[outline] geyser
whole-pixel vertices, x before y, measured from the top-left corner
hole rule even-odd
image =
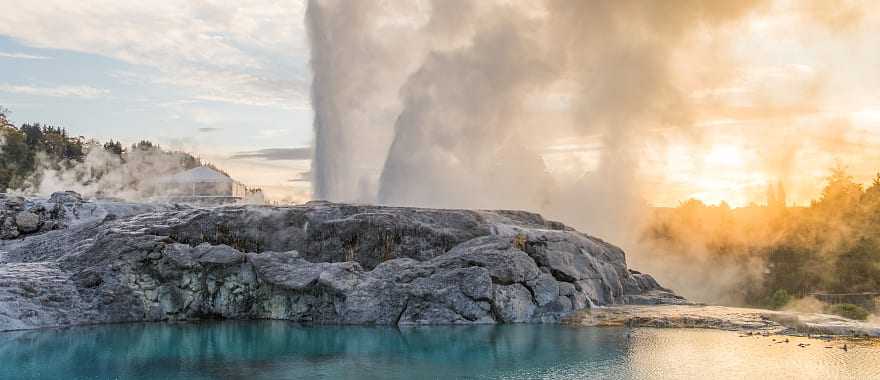
[[[607,237],[620,237],[619,226],[626,225],[641,205],[639,182],[634,178],[641,147],[647,141],[663,138],[656,130],[663,126],[665,134],[688,132],[691,122],[689,106],[671,66],[680,43],[698,28],[717,26],[741,16],[753,6],[752,1],[736,6],[690,1],[663,5],[636,1],[615,3],[554,1],[520,3],[455,1],[407,2],[345,2],[312,0],[307,15],[312,51],[315,120],[314,197],[337,201],[366,200],[380,203],[440,207],[514,208],[541,211]],[[542,155],[568,141],[575,141],[574,150],[593,149],[584,141],[598,141],[600,152],[595,170],[577,169],[562,181],[550,174]]]

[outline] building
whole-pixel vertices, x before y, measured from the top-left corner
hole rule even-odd
[[[175,201],[205,203],[227,203],[243,200],[253,193],[245,185],[214,169],[204,166],[200,166],[159,180],[158,193],[160,197]]]

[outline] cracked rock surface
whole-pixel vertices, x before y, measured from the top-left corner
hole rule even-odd
[[[210,208],[84,201],[68,193],[63,199],[15,200],[16,212],[27,211],[22,205],[60,210],[61,218],[44,217],[38,223],[51,223],[53,228],[0,239],[0,331],[80,324],[220,318],[245,319],[279,319],[311,323],[408,325],[539,322],[555,322],[579,309],[616,304],[681,304],[687,301],[660,286],[651,276],[627,269],[622,249],[536,214],[519,211],[443,210],[311,202],[300,206],[227,206]]]

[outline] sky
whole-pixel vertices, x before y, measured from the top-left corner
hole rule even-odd
[[[310,147],[313,139],[308,38],[304,27],[304,1],[116,1],[0,0],[0,105],[10,109],[13,123],[40,122],[63,126],[74,134],[133,143],[146,138],[169,148],[190,151],[222,167],[242,182],[264,188],[271,198],[303,201],[309,198]],[[713,204],[724,200],[735,207],[762,201],[767,184],[783,180],[793,204],[807,204],[820,190],[823,176],[836,164],[845,165],[860,182],[868,182],[880,168],[880,45],[880,14],[877,3],[776,0],[756,8],[754,12],[719,31],[694,35],[673,57],[677,82],[692,104],[697,139],[667,136],[662,145],[646,146],[639,165],[650,191],[642,195],[654,205],[672,205],[691,197]],[[597,141],[582,138],[546,147],[542,156],[550,174],[573,178],[595,166]],[[556,107],[565,99],[540,99]]]
[[[308,50],[303,22],[304,4],[300,1],[269,2],[265,1],[209,2],[153,1],[147,2],[115,1],[30,1],[0,0],[0,100],[0,104],[12,111],[10,119],[15,123],[39,122],[63,126],[73,133],[102,140],[115,139],[130,144],[145,138],[168,148],[190,151],[230,172],[234,177],[250,185],[263,187],[272,197],[299,200],[308,197],[308,183],[300,180],[309,167],[312,114],[308,98],[309,88]]]

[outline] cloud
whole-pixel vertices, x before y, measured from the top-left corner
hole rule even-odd
[[[288,135],[291,131],[288,129],[280,128],[278,129],[265,129],[258,131],[258,136],[265,138],[275,138]]]
[[[22,53],[16,53],[0,52],[0,58],[20,59],[35,60],[48,60],[53,58],[44,56],[33,55]]]
[[[209,133],[218,131],[222,130],[222,128],[210,127],[199,127],[201,128],[197,128],[197,131],[201,133]]]
[[[306,171],[304,172],[300,172],[297,177],[287,180],[290,182],[311,182],[312,171]]]
[[[152,69],[138,72],[145,82],[175,86],[187,90],[192,98],[238,104],[300,109],[308,107],[308,56],[303,23],[304,7],[302,1],[273,2],[268,0],[248,0],[237,2],[233,6],[197,1],[158,0],[147,3],[103,0],[94,0],[87,8],[66,0],[45,0],[18,4],[15,12],[0,12],[0,35],[6,35],[32,47],[60,49],[100,55]]]
[[[309,160],[312,156],[312,147],[298,147],[296,148],[270,148],[253,151],[239,152],[231,156],[230,159],[249,159],[278,160]]]
[[[66,86],[44,87],[39,87],[27,85],[0,84],[0,92],[4,92],[25,95],[60,97],[93,99],[103,97],[109,95],[110,91],[106,89],[102,89],[89,86]]]

